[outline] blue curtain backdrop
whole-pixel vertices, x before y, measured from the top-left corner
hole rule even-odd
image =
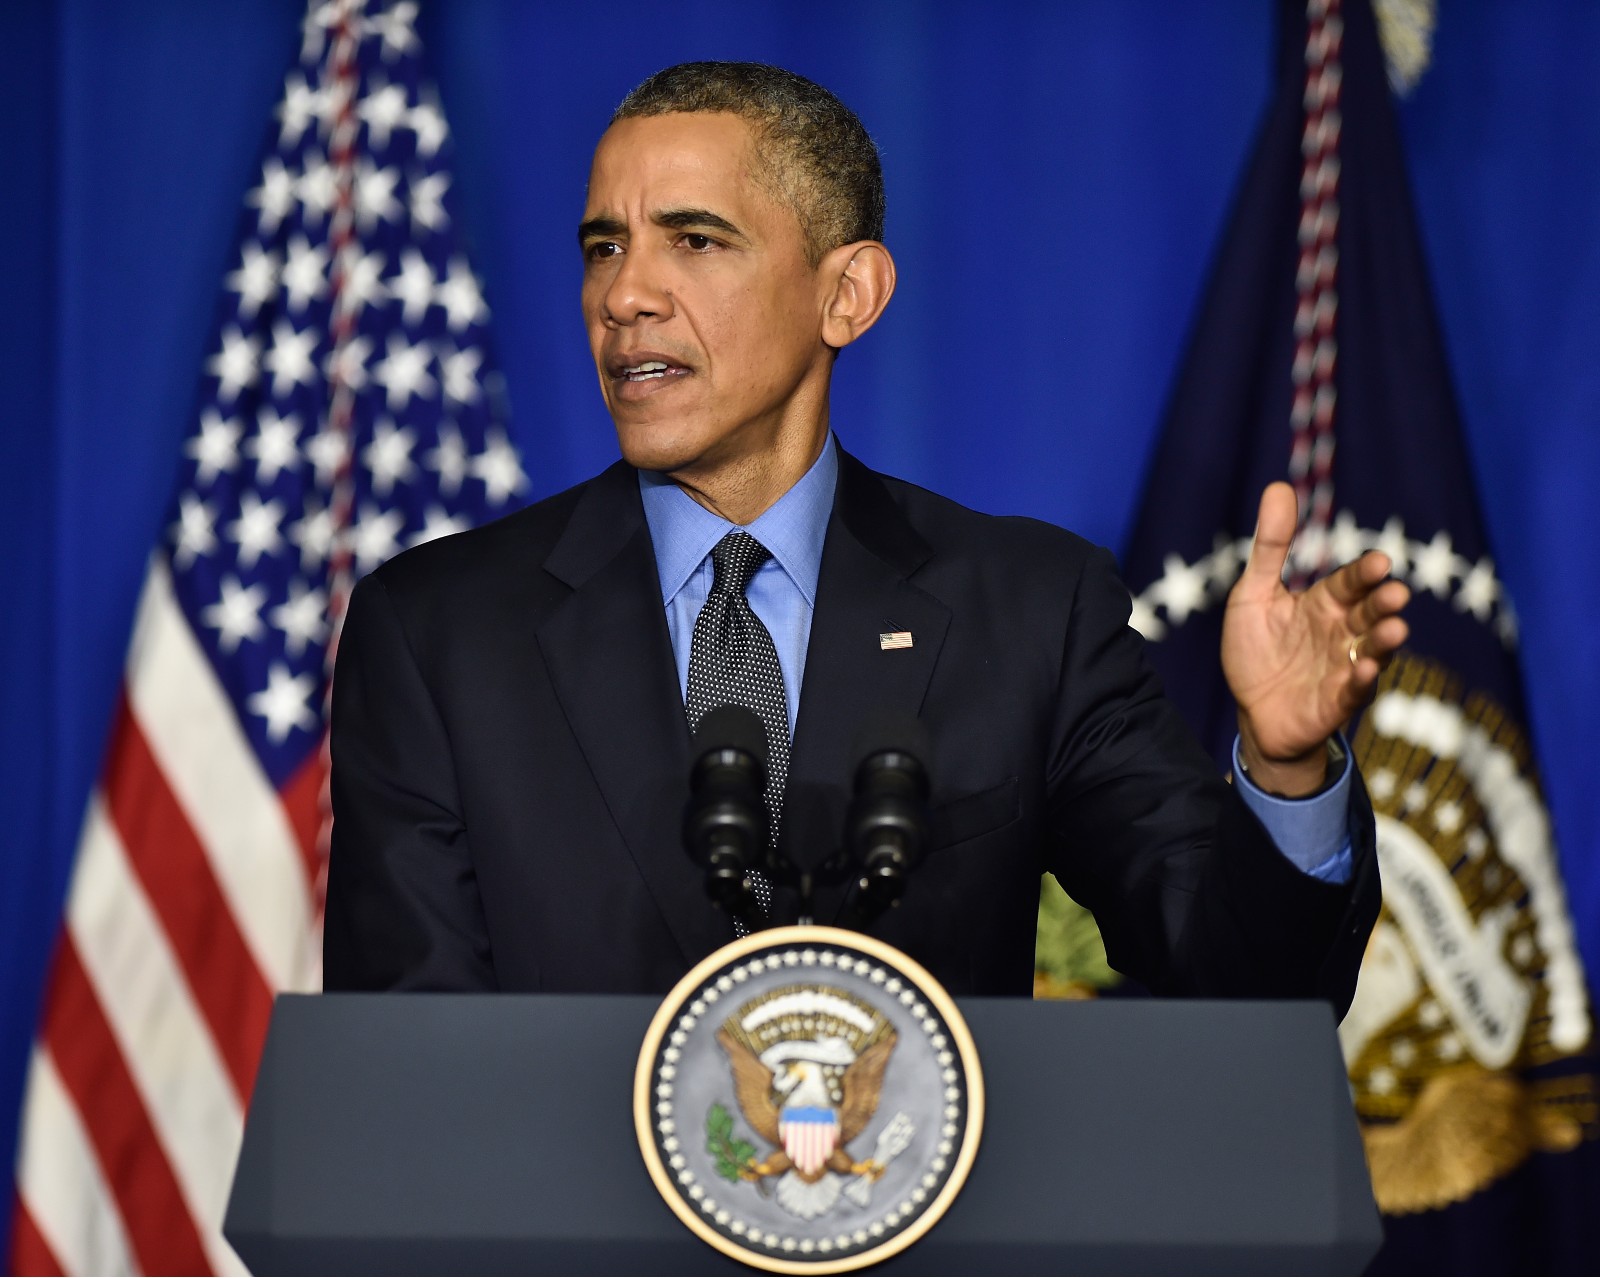
[[[883,149],[901,288],[885,322],[841,361],[834,422],[845,444],[867,460],[986,510],[1038,514],[1120,549],[1211,250],[1267,97],[1273,36],[1271,0],[968,4],[836,2],[557,6],[522,0],[450,0],[425,12],[422,29],[456,139],[465,228],[488,286],[516,432],[538,497],[583,479],[615,456],[579,325],[575,234],[589,152],[614,102],[649,71],[691,57],[779,61],[832,87],[859,111]],[[85,798],[98,768],[145,557],[161,526],[242,194],[298,38],[299,0],[64,0],[54,5],[18,0],[0,11],[0,116],[7,124],[0,207],[0,838],[0,1155],[11,1158],[18,1091]],[[1600,7],[1581,0],[1495,4],[1442,0],[1432,65],[1401,111],[1418,210],[1491,537],[1521,614],[1531,712],[1590,972],[1600,973],[1600,756],[1592,720],[1600,701],[1600,541],[1593,529],[1600,446]]]

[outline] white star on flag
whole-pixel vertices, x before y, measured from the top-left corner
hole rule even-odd
[[[425,524],[412,538],[409,544],[413,546],[424,544],[450,534],[467,530],[472,525],[458,516],[451,516],[440,507],[431,505],[425,513]]]
[[[218,646],[225,653],[232,653],[242,641],[259,639],[265,630],[259,614],[266,600],[266,587],[258,583],[247,587],[242,586],[237,576],[229,575],[221,580],[219,601],[201,610],[202,623],[218,631]]]
[[[442,114],[432,102],[424,100],[410,110],[409,124],[415,133],[418,155],[432,159],[448,135],[448,127]]]
[[[409,246],[400,255],[400,272],[386,282],[390,294],[402,302],[402,316],[406,324],[415,325],[423,318],[434,299],[436,281],[432,269],[420,252]]]
[[[257,413],[257,433],[245,440],[242,450],[256,461],[256,481],[263,485],[272,483],[281,472],[297,467],[300,459],[297,444],[300,429],[298,419],[292,414],[281,417],[271,406],[263,406]]]
[[[438,435],[439,441],[437,447],[424,456],[424,463],[438,475],[440,493],[446,496],[455,496],[468,472],[468,453],[461,435],[454,425],[447,422],[440,425]]]
[[[1329,544],[1333,562],[1340,565],[1352,562],[1359,558],[1367,549],[1366,540],[1352,513],[1342,509],[1335,520],[1329,536]]]
[[[1314,522],[1309,522],[1295,535],[1289,560],[1285,567],[1285,581],[1296,572],[1314,574],[1328,564],[1330,551],[1328,529]]]
[[[321,59],[326,45],[326,31],[338,22],[336,0],[325,0],[320,4],[308,5],[308,10],[302,22],[302,40],[300,59],[301,64],[308,64]]]
[[[411,454],[416,442],[414,433],[408,428],[398,427],[391,421],[375,422],[373,441],[363,450],[362,459],[370,470],[372,490],[379,497],[387,497],[396,483],[405,482],[415,471]]]
[[[1131,601],[1130,615],[1128,625],[1148,640],[1157,641],[1165,636],[1166,626],[1157,615],[1152,605],[1141,595],[1133,595]]]
[[[482,351],[476,347],[469,347],[443,356],[440,361],[444,391],[449,398],[463,405],[472,403],[482,395],[482,388],[478,379],[478,372],[483,358]]]
[[[382,85],[370,89],[357,108],[357,115],[367,124],[369,145],[379,149],[387,148],[392,130],[406,125],[409,115],[406,91],[402,85]]]
[[[1402,581],[1410,570],[1409,543],[1405,535],[1403,522],[1397,517],[1389,517],[1372,547],[1384,553],[1390,560],[1392,565],[1391,574]]]
[[[388,11],[374,16],[368,19],[369,28],[381,34],[383,41],[383,57],[387,62],[410,51],[419,43],[413,29],[418,7],[412,0],[399,0]]]
[[[364,573],[377,567],[400,550],[399,535],[405,524],[404,514],[396,508],[384,510],[372,505],[363,507],[360,517],[349,531],[350,548],[357,561],[358,570]]]
[[[313,500],[308,500],[303,517],[287,528],[288,539],[301,551],[301,567],[303,572],[314,573],[327,560],[332,551],[336,535],[335,523],[331,512]]]
[[[234,400],[244,388],[255,386],[259,374],[260,345],[256,337],[243,335],[237,327],[229,326],[221,334],[222,349],[207,361],[206,371],[219,378],[218,396],[223,399]]]
[[[391,333],[388,340],[387,356],[372,368],[373,379],[386,388],[389,411],[404,411],[414,394],[420,397],[432,396],[437,384],[427,368],[433,357],[431,348],[425,341],[410,345],[399,333]]]
[[[337,176],[333,168],[317,152],[310,152],[306,155],[304,172],[295,184],[295,192],[305,212],[308,221],[319,225],[333,207],[337,198]]]
[[[215,513],[192,492],[184,492],[179,498],[179,520],[171,527],[174,544],[174,564],[181,569],[189,567],[196,558],[211,554],[217,545],[214,529]]]
[[[225,288],[239,295],[239,308],[241,317],[246,320],[253,319],[263,304],[271,300],[277,291],[279,259],[276,253],[266,252],[258,242],[246,241],[241,247],[241,265],[225,277]]]
[[[319,112],[320,122],[319,133],[324,136],[329,135],[338,122],[344,115],[355,95],[355,86],[335,77],[324,86]]]
[[[297,579],[291,582],[287,601],[268,612],[272,623],[284,633],[286,653],[296,658],[309,646],[320,644],[326,638],[328,631],[326,616],[327,600],[324,592],[318,589],[308,589],[304,582]]]
[[[316,679],[309,673],[294,675],[281,663],[274,662],[269,670],[267,688],[250,696],[246,702],[250,711],[264,718],[269,739],[275,742],[283,741],[294,728],[309,730],[317,725],[318,717],[308,704],[316,689]]]
[[[385,265],[385,259],[381,252],[362,253],[353,245],[340,256],[339,268],[342,274],[340,284],[339,309],[341,313],[356,311],[387,296],[388,290],[381,278]]]
[[[448,325],[452,331],[458,331],[487,318],[488,311],[476,278],[464,260],[458,257],[451,260],[447,280],[438,287],[436,301],[446,309]]]
[[[346,436],[330,424],[325,423],[319,431],[306,443],[305,452],[315,471],[317,486],[325,489],[331,487],[340,469],[349,457],[350,445]]]
[[[469,463],[470,473],[484,482],[489,500],[496,504],[503,504],[513,495],[521,492],[527,486],[527,479],[521,468],[518,456],[502,432],[490,431],[486,436],[486,449]]]
[[[288,320],[277,320],[273,328],[273,345],[264,358],[264,364],[273,375],[272,392],[275,397],[284,398],[297,386],[310,384],[317,374],[316,366],[312,358],[312,352],[320,338],[320,330],[309,328],[298,332]]]
[[[1164,561],[1164,573],[1161,579],[1151,585],[1147,592],[1154,601],[1165,606],[1168,619],[1175,625],[1182,625],[1189,615],[1203,606],[1207,591],[1206,574],[1197,566],[1190,566],[1178,555],[1168,555]]]
[[[277,112],[281,123],[279,137],[280,146],[287,148],[297,145],[306,128],[312,120],[319,118],[322,108],[322,95],[308,86],[303,76],[297,71],[292,71],[285,79],[285,94]]]
[[[1479,621],[1487,621],[1495,603],[1502,593],[1496,578],[1492,559],[1484,558],[1475,563],[1463,579],[1454,604],[1459,611],[1471,611]]]
[[[1209,558],[1209,581],[1218,591],[1226,593],[1240,574],[1244,559],[1249,553],[1248,539],[1241,545],[1224,534],[1217,534],[1213,540],[1213,549]]]
[[[1415,588],[1429,590],[1442,600],[1451,594],[1453,578],[1460,575],[1465,567],[1453,552],[1449,534],[1441,529],[1427,545],[1415,544],[1413,550],[1412,583]]]
[[[371,230],[377,221],[394,221],[403,211],[401,204],[393,196],[401,174],[395,167],[379,168],[364,160],[357,167],[355,181],[355,204],[358,223],[364,233]]]
[[[296,235],[289,243],[281,277],[282,285],[287,294],[290,308],[294,311],[303,311],[310,301],[323,297],[327,291],[327,277],[328,253],[323,247],[313,247],[303,235]]]
[[[232,471],[238,462],[238,446],[243,429],[237,421],[222,418],[213,408],[202,410],[199,433],[186,442],[184,452],[197,461],[196,484],[203,486],[212,482],[220,473]]]
[[[246,204],[259,210],[258,224],[262,235],[272,235],[296,203],[296,180],[276,156],[270,156],[264,161],[260,185],[246,195]]]
[[[445,173],[436,173],[414,181],[411,185],[410,212],[413,222],[430,230],[438,230],[448,225],[448,218],[442,203],[444,195],[450,184],[450,176]]]
[[[281,548],[282,540],[279,528],[283,513],[281,504],[275,500],[263,503],[255,491],[247,490],[241,494],[241,508],[239,520],[227,526],[228,535],[238,544],[238,561],[241,568],[251,569],[261,556],[275,554]]]
[[[354,391],[362,389],[369,380],[367,362],[372,352],[371,342],[365,337],[357,336],[344,345],[331,351],[325,363],[325,373],[331,382],[341,384]]]

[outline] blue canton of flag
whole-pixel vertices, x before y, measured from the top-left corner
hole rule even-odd
[[[188,444],[169,548],[175,594],[213,665],[268,776],[281,786],[320,743],[330,642],[350,584],[400,550],[508,512],[528,482],[506,435],[503,388],[488,351],[488,307],[463,251],[447,159],[448,128],[420,66],[414,3],[312,5],[299,63],[289,76],[259,183],[250,193],[236,267],[229,273],[215,351],[204,366],[206,399]]]

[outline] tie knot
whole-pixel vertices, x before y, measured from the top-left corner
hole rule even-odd
[[[771,556],[771,552],[755,538],[743,530],[735,530],[725,535],[711,551],[714,573],[712,592],[731,591],[743,595],[758,569]]]

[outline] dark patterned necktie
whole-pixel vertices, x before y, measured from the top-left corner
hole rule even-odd
[[[776,844],[788,766],[790,743],[786,697],[781,668],[771,635],[749,605],[745,591],[759,568],[770,556],[769,550],[748,533],[737,529],[727,534],[711,551],[714,573],[713,585],[693,630],[685,707],[691,733],[706,712],[724,705],[742,705],[755,713],[766,731],[768,746],[766,798],[771,842]],[[762,911],[770,912],[771,888],[765,876],[753,870],[748,877]],[[748,930],[735,918],[735,929],[741,936]]]

